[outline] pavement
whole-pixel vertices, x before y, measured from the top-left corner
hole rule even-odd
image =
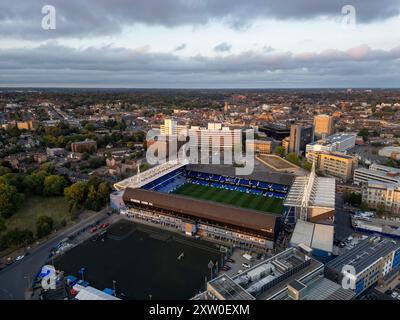
[[[349,212],[344,209],[343,204],[344,206],[343,199],[341,196],[337,195],[336,199],[335,214],[335,240],[343,241],[344,240],[350,235],[354,233],[354,231],[351,225],[351,216]]]
[[[106,218],[108,209],[104,209],[82,220],[76,224],[62,231],[52,238],[36,247],[31,249],[30,254],[23,259],[11,265],[0,271],[0,300],[24,300],[29,298],[27,291],[33,279],[47,260],[51,250],[55,246],[63,239],[76,232],[88,225],[102,218]]]

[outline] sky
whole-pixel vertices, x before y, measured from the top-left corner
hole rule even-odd
[[[353,88],[362,87],[400,87],[400,0],[245,0],[45,0],[0,0],[0,87],[95,87],[152,88],[306,88],[329,87]],[[51,5],[56,15],[49,15],[45,5]],[[43,28],[43,22],[52,29]]]

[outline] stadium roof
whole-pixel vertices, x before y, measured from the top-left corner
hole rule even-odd
[[[228,205],[205,200],[201,200],[173,194],[162,193],[148,190],[127,188],[124,193],[123,198],[125,203],[138,201],[156,208],[165,209],[199,218],[207,219],[245,228],[255,230],[274,235],[276,223],[278,216],[274,214],[248,209],[240,208]]]
[[[312,208],[312,207],[335,209],[335,178],[316,177],[316,175],[311,184],[310,189],[311,191],[307,200],[307,207]],[[309,176],[303,176],[301,177],[296,177],[288,195],[284,203],[285,206],[296,207],[301,207],[302,205],[304,195],[306,191],[307,186],[309,183]]]

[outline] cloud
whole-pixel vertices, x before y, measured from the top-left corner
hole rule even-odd
[[[168,27],[205,25],[211,22],[220,21],[225,23],[233,28],[242,29],[252,24],[256,19],[303,20],[324,17],[336,18],[341,17],[341,7],[349,2],[344,0],[294,0],[290,2],[279,0],[175,0],[112,0],[52,0],[51,4],[56,8],[57,16],[57,30],[45,31],[41,29],[41,8],[49,2],[45,0],[13,1],[0,0],[0,35],[4,37],[35,38],[43,39],[69,37],[87,37],[95,35],[107,35],[119,33],[127,26],[133,26],[139,24]],[[368,23],[374,21],[380,21],[400,15],[400,0],[387,0],[383,1],[369,0],[352,0],[351,4],[356,8],[358,23]]]
[[[37,47],[21,49],[0,49],[0,86],[80,86],[125,87],[274,87],[318,87],[397,86],[400,81],[400,46],[387,50],[378,50],[362,45],[346,50],[329,50],[296,54],[289,52],[262,52],[250,51],[213,57],[198,55],[187,57],[181,57],[172,53],[152,52],[149,47],[141,47],[134,50],[109,46],[78,49],[51,42]]]
[[[183,43],[184,44],[178,45],[180,46],[175,47],[174,51],[179,51],[184,50],[187,46],[187,45]]]
[[[231,50],[232,46],[229,44],[225,42],[223,42],[215,46],[213,50],[216,52],[229,52]]]

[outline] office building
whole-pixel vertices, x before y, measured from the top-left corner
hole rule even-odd
[[[293,152],[299,155],[305,154],[304,153],[306,149],[306,145],[312,142],[314,138],[313,133],[313,127],[311,126],[306,127],[301,125],[292,125],[290,130],[290,134],[289,153]]]
[[[269,137],[279,141],[290,135],[290,129],[291,128],[286,125],[277,123],[265,123],[264,125],[259,127],[259,131],[264,133]]]
[[[323,264],[307,255],[297,248],[289,248],[284,251],[270,258],[259,263],[237,275],[231,277],[224,274],[208,282],[206,291],[194,297],[194,300],[272,300],[287,292],[289,284],[296,280],[301,281],[315,274],[321,275],[323,271]]]
[[[325,265],[325,277],[339,284],[346,283],[354,292],[356,297],[372,286],[389,278],[398,273],[400,262],[400,247],[398,243],[393,240],[374,236],[364,240],[351,249],[336,258]]]
[[[337,152],[307,152],[306,157],[308,162],[312,163],[315,162],[318,170],[325,174],[336,177],[344,181],[350,180],[353,176],[354,171],[358,164],[358,160],[356,157]]]
[[[246,141],[246,143],[247,147],[252,149],[252,151],[256,154],[271,154],[272,152],[272,143],[271,141],[259,140],[249,140],[251,141]]]
[[[321,114],[314,117],[314,134],[317,139],[323,138],[332,134],[333,132],[333,117],[325,114]]]
[[[164,122],[164,124],[160,125],[160,131],[161,135],[167,135],[165,136],[172,135],[186,135],[187,133],[187,126],[183,125],[178,125],[176,120],[170,119],[165,119]]]
[[[367,203],[370,208],[376,209],[380,207],[385,208],[385,212],[386,211],[393,213],[400,213],[400,186],[397,184],[380,182],[376,181],[369,181],[364,183],[362,187],[362,200]]]
[[[309,143],[306,147],[306,152],[315,152],[319,151],[334,152],[344,152],[354,147],[356,139],[356,133],[337,133],[316,141],[312,143]]]

